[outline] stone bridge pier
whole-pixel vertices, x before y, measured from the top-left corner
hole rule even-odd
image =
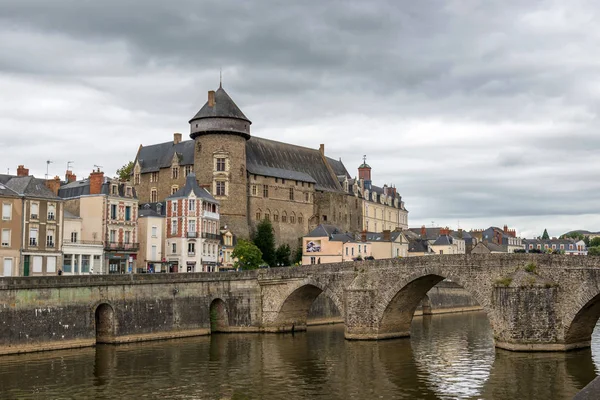
[[[266,272],[259,277],[262,301],[262,329],[268,332],[282,332],[304,330],[309,309],[315,298],[322,293],[329,297],[339,309],[345,323],[345,338],[352,340],[375,340],[408,337],[414,313],[420,302],[429,290],[444,279],[451,280],[466,289],[486,312],[498,348],[516,351],[563,351],[590,346],[592,332],[600,316],[600,260],[592,257],[584,258],[544,255],[502,255],[482,256],[453,256],[425,257],[401,260],[388,260],[295,268]]]

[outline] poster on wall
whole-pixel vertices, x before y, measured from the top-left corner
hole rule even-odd
[[[321,241],[319,240],[315,240],[313,241],[308,241],[306,244],[306,251],[307,253],[320,252],[321,250]]]

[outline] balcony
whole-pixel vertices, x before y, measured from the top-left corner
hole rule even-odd
[[[134,243],[114,242],[107,242],[105,245],[105,250],[108,251],[138,251],[139,249],[139,243]]]
[[[48,248],[53,248],[55,246],[54,241],[47,241],[46,246]]]
[[[30,217],[30,219],[33,219],[37,220],[38,218],[38,214],[31,214]]]
[[[214,219],[219,219],[219,214],[214,212],[207,211],[203,211],[203,217]]]
[[[202,234],[202,238],[206,239],[215,240],[220,240],[220,235],[209,233],[203,232]]]
[[[188,251],[188,256],[195,256],[195,252],[193,251]]]
[[[36,247],[38,244],[37,239],[33,238],[30,238],[29,241],[29,246]]]
[[[93,245],[102,246],[104,242],[100,241],[76,240],[75,241],[67,239],[66,239],[64,240],[63,241],[63,245],[76,245],[80,246],[85,245]]]
[[[53,214],[48,214],[47,219],[49,221],[55,221],[55,215]]]
[[[198,236],[198,232],[192,232],[188,231],[187,234],[187,238],[197,238]]]

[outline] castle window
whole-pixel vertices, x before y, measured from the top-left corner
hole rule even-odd
[[[152,172],[150,176],[150,182],[158,182],[159,177],[159,173],[157,172]]]
[[[260,221],[261,219],[261,214],[262,213],[258,212],[256,214],[256,220]]]
[[[298,217],[298,223],[301,224],[303,223],[303,217],[304,216],[300,215]],[[296,221],[291,221],[289,222],[293,223]]]
[[[282,184],[285,184],[285,179],[282,178]]]
[[[327,222],[327,215],[323,215],[322,218],[323,222]]]
[[[275,183],[278,183],[278,178],[275,178]]]
[[[265,213],[264,219],[266,220],[270,220],[270,215],[267,213]]]
[[[296,219],[295,214],[291,213],[293,214],[290,215],[289,222],[293,224],[294,222],[295,224]],[[301,218],[300,216],[299,219]]]
[[[252,196],[257,196],[257,185],[252,185],[251,188],[251,192]]]
[[[150,202],[157,202],[157,192],[156,188],[152,188],[151,191]]]
[[[301,182],[301,186],[304,187],[304,182]]]
[[[309,193],[305,193],[304,195],[305,199],[305,202],[309,202]]]
[[[172,179],[178,179],[179,177],[179,167],[173,167],[172,170]]]
[[[281,216],[281,221],[282,223],[286,223],[287,221],[287,215],[285,211],[284,211]]]
[[[294,199],[294,190],[295,189],[291,188],[289,190],[289,199],[293,201]]]
[[[268,198],[269,196],[268,185],[263,185],[263,196],[264,198]]]
[[[225,158],[217,158],[216,161],[216,170],[221,172],[226,170],[226,162]]]
[[[194,172],[193,171],[193,166],[191,165],[186,165],[185,168],[184,173],[186,178],[190,173]]]
[[[279,216],[277,212],[274,212],[273,216],[273,220],[274,222],[278,222],[279,220]]]
[[[171,187],[171,193],[172,195],[176,193],[178,191],[178,187],[179,186],[175,185]]]
[[[135,173],[134,176],[134,184],[140,184],[140,175],[139,173]]]
[[[216,195],[219,196],[226,196],[226,191],[225,182],[223,181],[217,181],[216,184]]]

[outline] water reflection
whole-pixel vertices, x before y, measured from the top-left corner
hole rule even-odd
[[[95,348],[0,357],[0,398],[124,398],[135,397],[181,399],[303,399],[308,398],[337,399],[436,399],[473,398],[512,399],[519,398],[568,399],[595,377],[598,352],[589,350],[567,353],[515,353],[494,349],[487,318],[481,312],[421,318],[415,318],[412,328],[413,338],[374,342],[345,341],[343,337],[343,326],[311,327],[308,332],[281,335],[221,334],[205,337],[116,346],[103,344]],[[600,338],[594,338],[594,346],[600,346]]]

